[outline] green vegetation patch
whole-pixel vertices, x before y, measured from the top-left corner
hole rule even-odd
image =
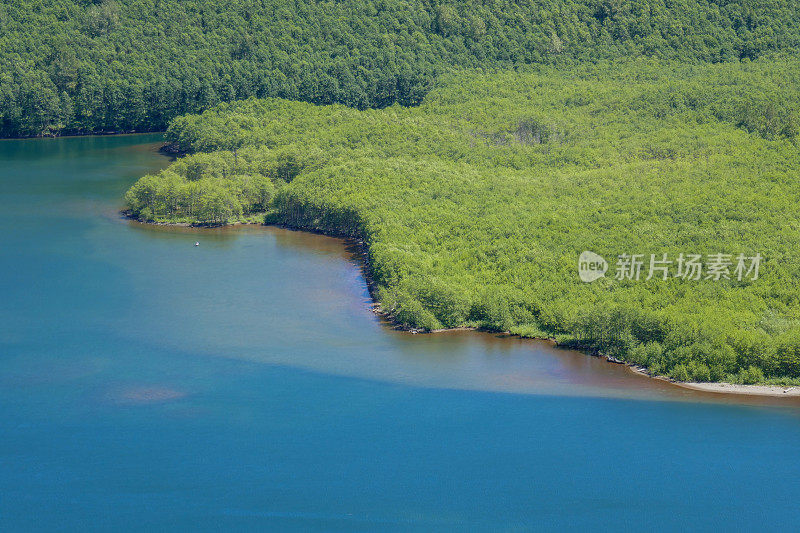
[[[172,121],[167,139],[191,153],[157,175],[143,177],[125,196],[132,214],[146,220],[228,223],[264,212],[267,221],[363,239],[369,249],[369,269],[382,310],[407,327],[429,330],[445,327],[472,326],[530,336],[551,336],[566,344],[607,354],[681,380],[794,383],[800,378],[800,213],[800,158],[796,143],[800,105],[800,63],[792,58],[692,66],[652,60],[602,63],[570,69],[540,67],[524,72],[474,72],[445,76],[418,107],[364,110],[269,99],[226,104]],[[675,276],[646,278],[650,254],[675,260],[681,254],[762,256],[759,277],[736,278],[731,265],[729,279],[685,279]],[[578,277],[578,257],[586,249],[609,260],[607,276],[586,284]],[[641,279],[615,279],[614,268],[620,254],[644,254]]]

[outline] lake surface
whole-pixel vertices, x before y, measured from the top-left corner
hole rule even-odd
[[[601,529],[795,530],[800,514],[800,402],[782,399],[747,399],[694,392],[632,374],[627,368],[537,342],[469,332],[416,335],[391,330],[374,315],[357,260],[340,240],[273,228],[250,227],[204,230],[144,226],[120,218],[121,196],[137,177],[169,164],[157,151],[158,136],[151,135],[0,142],[0,531],[73,530],[231,529],[347,531]]]

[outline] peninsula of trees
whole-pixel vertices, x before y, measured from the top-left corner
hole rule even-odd
[[[318,105],[272,98],[220,104],[204,112],[172,120],[166,137],[176,148],[189,154],[158,174],[141,178],[125,196],[131,215],[147,221],[223,224],[243,220],[260,220],[362,239],[368,251],[368,267],[380,307],[398,323],[417,329],[470,326],[534,337],[555,337],[560,343],[602,352],[678,380],[800,383],[800,211],[800,153],[796,142],[800,128],[800,63],[795,55],[713,64],[640,59],[565,66],[533,66],[515,70],[469,71],[441,76],[419,106],[361,110],[341,105]],[[631,275],[615,276],[615,262],[634,255],[673,261],[665,276]],[[610,262],[606,276],[587,284],[579,278],[578,257],[588,250]],[[680,275],[679,257],[699,256],[710,263],[699,277]],[[761,258],[758,275],[737,276],[738,258],[746,258],[749,271],[756,256]]]

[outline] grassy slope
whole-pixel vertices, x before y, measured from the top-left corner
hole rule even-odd
[[[139,183],[127,196],[135,214],[147,207],[156,219],[198,218],[186,210],[180,190],[199,180],[229,189],[245,211],[256,209],[231,175],[268,176],[276,187],[270,221],[363,237],[369,245],[371,268],[381,306],[403,325],[425,329],[470,325],[534,336],[554,336],[565,342],[605,352],[682,380],[786,381],[800,377],[800,340],[797,231],[800,227],[796,112],[800,101],[800,69],[793,60],[766,60],[752,63],[693,66],[638,61],[587,66],[567,71],[545,68],[526,73],[510,72],[470,73],[444,79],[419,107],[361,111],[273,100],[237,103],[175,121],[168,135],[185,149],[212,152],[186,158],[164,175],[151,178],[147,195]],[[582,250],[593,250],[613,262],[620,253],[727,253],[765,256],[760,279],[754,282],[668,280],[579,282],[576,261]],[[168,208],[158,187],[171,172],[175,198]],[[218,150],[237,147],[236,155]]]

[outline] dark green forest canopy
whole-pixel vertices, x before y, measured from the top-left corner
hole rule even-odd
[[[419,106],[360,110],[340,105],[321,106],[277,99],[253,100],[221,104],[200,114],[174,119],[167,138],[189,154],[158,174],[144,177],[125,195],[130,211],[143,220],[221,224],[244,220],[261,220],[363,239],[368,246],[369,269],[381,307],[398,323],[423,330],[469,325],[528,336],[554,336],[561,342],[603,352],[681,380],[800,383],[800,178],[797,139],[800,127],[800,62],[794,57],[714,64],[690,64],[641,59],[564,67],[535,66],[523,71],[467,72],[443,76]],[[763,256],[759,279],[646,279],[647,264],[640,280],[614,280],[615,258],[626,253],[677,259],[679,254]],[[585,249],[600,254],[611,263],[608,275],[590,284],[579,281],[578,257]]]
[[[638,55],[694,62],[752,59],[768,52],[796,48],[800,42],[800,3],[780,0],[547,0],[533,1],[393,0],[294,1],[288,0],[101,0],[16,0],[0,4],[0,137],[54,134],[161,130],[173,116],[197,112],[220,102],[253,97],[277,97],[323,104],[338,103],[359,109],[418,104],[437,76],[454,68],[488,68],[539,63],[572,63]]]

